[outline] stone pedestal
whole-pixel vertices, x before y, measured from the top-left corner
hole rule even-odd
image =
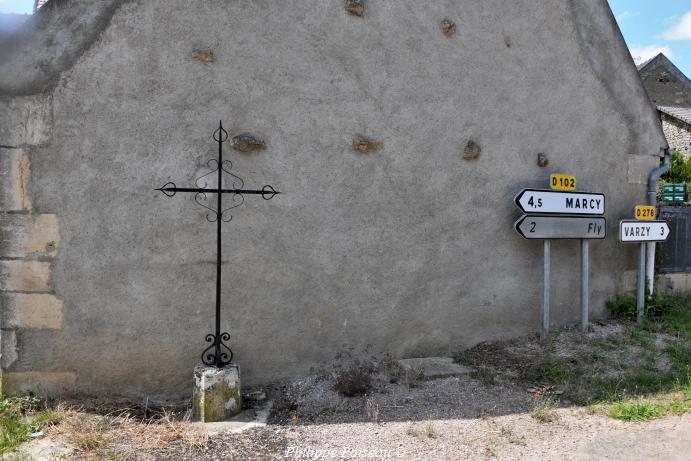
[[[241,408],[240,367],[236,364],[230,364],[221,369],[201,364],[196,366],[194,370],[193,415],[194,420],[204,422],[215,422],[224,420],[240,413]]]

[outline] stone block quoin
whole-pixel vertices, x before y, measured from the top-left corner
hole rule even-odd
[[[42,213],[34,209],[31,198],[31,147],[46,144],[50,138],[51,112],[50,99],[42,96],[15,97],[7,101],[0,101],[4,113],[0,119],[0,355],[2,367],[2,392],[9,395],[31,391],[43,395],[49,395],[63,392],[74,384],[77,376],[72,372],[15,371],[11,368],[24,351],[39,345],[21,343],[17,333],[22,330],[61,330],[63,325],[63,302],[55,294],[52,283],[52,267],[61,243],[58,216],[51,213]]]

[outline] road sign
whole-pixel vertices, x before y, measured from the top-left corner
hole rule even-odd
[[[635,218],[638,220],[642,220],[647,221],[654,220],[656,216],[656,206],[644,206],[640,205],[635,207]]]
[[[556,190],[565,190],[572,191],[576,189],[576,177],[574,176],[559,174],[551,174],[550,177],[550,185],[551,189]]]
[[[668,237],[670,233],[670,229],[665,221],[648,221],[622,220],[620,223],[619,241],[624,242],[635,242],[658,241],[665,241]]]
[[[530,189],[523,189],[514,199],[515,203],[523,212],[530,213],[563,214],[580,214],[603,215],[605,211],[605,198],[604,194],[598,193],[574,192],[561,192],[548,190]]]
[[[514,223],[514,229],[526,239],[604,239],[606,234],[606,218],[597,217],[558,216],[524,215]]]

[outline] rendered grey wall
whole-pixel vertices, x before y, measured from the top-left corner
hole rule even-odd
[[[166,1],[112,2],[111,16],[91,24],[100,30],[31,85],[3,81],[5,97],[47,91],[52,116],[50,141],[31,148],[31,194],[34,210],[58,215],[61,245],[52,267],[51,287],[64,304],[62,329],[16,331],[18,356],[4,371],[15,373],[36,371],[76,373],[75,392],[173,398],[189,393],[191,372],[213,327],[216,227],[204,220],[204,210],[182,195],[170,199],[153,190],[169,181],[191,186],[217,151],[211,136],[221,118],[231,134],[248,131],[267,141],[267,150],[251,155],[232,153],[233,168],[251,188],[271,183],[283,193],[269,202],[249,197],[224,229],[223,321],[247,385],[302,374],[311,367],[330,363],[338,352],[348,349],[405,356],[445,353],[482,341],[530,333],[538,330],[542,260],[540,242],[523,241],[511,227],[520,214],[511,200],[522,187],[546,187],[550,172],[576,174],[579,188],[607,194],[608,239],[591,244],[592,318],[605,316],[604,302],[623,290],[624,272],[635,267],[635,249],[617,243],[617,220],[631,215],[634,205],[644,200],[646,177],[658,163],[664,137],[605,1],[395,1],[369,0],[363,19],[346,14],[341,1]],[[559,241],[553,245],[552,324],[576,323],[579,313],[579,243]],[[355,151],[351,142],[358,133],[384,143],[381,151],[366,156]],[[62,1],[52,14],[80,14],[86,3]],[[217,61],[206,65],[190,58],[193,49],[212,49]],[[483,147],[479,159],[467,161],[461,154],[470,138]],[[449,39],[438,30],[443,17],[455,21],[458,33]],[[59,36],[60,21],[37,34]],[[546,169],[536,166],[538,152],[550,158]]]

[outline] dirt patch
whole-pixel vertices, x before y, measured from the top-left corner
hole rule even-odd
[[[589,332],[584,334],[576,327],[562,329],[542,340],[534,336],[504,342],[482,343],[468,350],[459,352],[455,357],[459,363],[475,367],[476,371],[471,376],[489,385],[514,385],[530,388],[545,386],[554,387],[562,391],[561,405],[578,404],[585,405],[615,396],[638,395],[670,389],[675,381],[685,381],[687,371],[683,363],[674,363],[666,352],[671,344],[688,349],[688,344],[682,339],[664,332],[653,333],[626,323],[612,322],[593,326]]]

